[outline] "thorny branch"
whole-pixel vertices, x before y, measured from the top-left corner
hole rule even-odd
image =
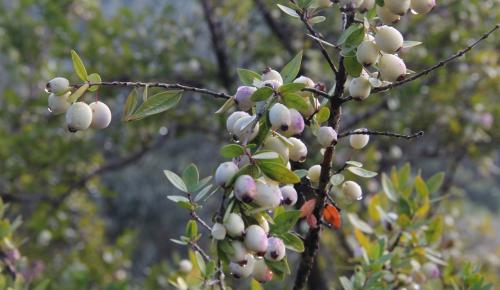
[[[375,135],[392,137],[399,138],[407,139],[408,140],[420,137],[424,135],[424,132],[422,131],[408,135],[405,135],[391,132],[377,131],[363,130],[359,130],[361,131],[350,131],[342,133],[338,135],[338,138],[342,138],[347,137],[353,135]]]

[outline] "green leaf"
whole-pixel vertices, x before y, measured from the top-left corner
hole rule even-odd
[[[316,115],[316,121],[321,124],[322,123],[327,122],[330,116],[330,110],[328,107],[324,106],[325,107],[321,107],[321,108]]]
[[[267,100],[273,93],[273,89],[269,87],[265,86],[258,89],[252,94],[251,99],[253,102],[257,102]]]
[[[205,276],[206,274],[206,265],[202,255],[197,251],[195,251],[195,255],[198,267],[201,273]]]
[[[102,81],[100,75],[96,73],[93,73],[88,76],[88,82],[92,84],[99,83],[103,82]],[[95,86],[90,86],[89,91],[92,92],[96,91],[100,88],[99,87],[98,85],[93,85]]]
[[[182,96],[182,91],[175,90],[177,91],[169,91],[161,92],[150,97],[143,103],[141,105],[134,114],[128,117],[128,120],[139,120],[149,116],[164,112],[174,107],[180,100]]]
[[[68,102],[71,104],[75,102],[88,90],[89,86],[88,84],[85,84],[80,87],[68,97]]]
[[[208,186],[204,188],[195,196],[194,201],[194,202],[198,202],[202,200],[202,199],[206,197],[212,188],[213,187],[212,185],[208,185]],[[215,192],[217,190],[216,188]],[[213,191],[212,193],[214,193]]]
[[[236,144],[228,144],[221,148],[220,151],[221,156],[225,158],[234,158],[242,155],[245,153],[245,149],[240,145]]]
[[[194,187],[193,192],[195,192],[201,189],[207,185],[210,181],[212,178],[212,176],[208,176],[199,181],[195,188]]]
[[[275,152],[269,151],[267,152],[261,152],[256,154],[252,156],[252,159],[258,160],[269,159],[275,159],[280,158],[279,154]]]
[[[357,161],[350,160],[345,162],[345,163],[349,165],[351,165],[357,167],[363,167],[363,164],[362,163]]]
[[[189,202],[189,199],[183,196],[173,195],[169,195],[171,196],[167,196],[168,199],[176,203],[182,207],[186,209],[191,210],[193,209],[193,205]]]
[[[291,83],[296,77],[300,70],[302,60],[303,52],[304,51],[300,51],[281,71],[280,73],[283,79],[284,83],[284,84]]]
[[[50,285],[50,280],[48,279],[44,279],[43,281],[38,284],[35,288],[32,289],[35,290],[44,290],[48,289],[49,283]]]
[[[438,191],[441,187],[444,181],[445,174],[442,172],[441,172],[434,175],[430,178],[427,181],[427,186],[430,192],[433,193]]]
[[[241,82],[245,85],[253,85],[253,83],[255,79],[259,80],[262,78],[261,77],[258,73],[251,70],[239,68],[237,69],[237,73]]]
[[[356,58],[356,56],[345,56],[343,62],[347,72],[350,76],[355,77],[359,77],[363,68],[361,64],[359,64]]]
[[[144,103],[148,98],[148,85],[146,85],[143,90],[143,92],[142,97]]]
[[[294,184],[300,182],[300,178],[294,173],[287,168],[287,167],[280,163],[276,162],[265,162],[265,160],[260,160],[257,164],[264,174],[270,178],[281,183],[288,184]]]
[[[354,289],[352,283],[347,277],[343,276],[339,278],[339,280],[344,290],[352,290]]]
[[[376,172],[370,171],[359,167],[353,166],[351,166],[346,169],[348,170],[354,174],[361,177],[366,178],[372,178],[378,175],[378,173]]]
[[[339,185],[343,182],[345,178],[344,175],[340,174],[334,174],[336,175],[332,175],[330,179],[330,183],[334,186],[338,186]]]
[[[351,36],[353,40],[350,41],[352,41],[358,38],[359,38],[358,34],[363,34],[363,38],[364,36],[364,28],[362,24],[356,24],[349,26],[341,35],[338,41],[338,45],[342,45],[347,44],[348,40]]]
[[[422,218],[426,216],[430,209],[430,193],[425,182],[421,177],[422,176],[417,176],[415,180],[415,188],[416,186],[417,194],[418,198],[421,203],[420,207],[417,209],[415,215],[420,218]]]
[[[368,234],[370,234],[374,233],[374,231],[372,227],[368,224],[360,219],[356,214],[352,213],[348,213],[347,216],[351,224],[356,228]]]
[[[382,184],[383,190],[386,195],[391,201],[396,202],[398,201],[398,195],[394,188],[394,187],[391,180],[389,178],[384,172],[382,175]]]
[[[216,264],[214,260],[212,260],[207,264],[206,269],[206,271],[205,276],[208,277],[213,276],[211,275],[215,274],[216,266]]]
[[[306,176],[307,176],[308,172],[308,170],[304,169],[296,169],[298,170],[294,170],[294,173],[300,177],[298,178],[302,178]]]
[[[307,9],[311,4],[314,0],[299,0],[298,3],[299,7],[304,8],[302,9]]]
[[[326,20],[326,17],[322,16],[316,16],[312,18],[308,21],[312,24],[315,24],[323,22]]]
[[[279,87],[278,91],[283,94],[286,93],[295,92],[300,91],[305,88],[305,84],[301,83],[290,83],[283,85],[280,87]]]
[[[283,260],[275,262],[270,261],[266,260],[265,261],[270,270],[272,271],[277,279],[280,280],[284,279],[285,276],[291,272],[287,261],[286,256]]]
[[[82,81],[88,81],[88,75],[85,67],[81,59],[78,55],[75,50],[71,50],[71,55],[74,69],[76,73]]]
[[[195,164],[190,164],[183,172],[182,176],[182,180],[183,180],[189,192],[194,192],[194,190],[198,184],[199,180],[199,174],[198,169]]]
[[[409,41],[405,40],[403,43],[403,48],[405,49],[417,46],[421,44],[422,44],[422,42],[416,41]]]
[[[286,6],[279,4],[276,5],[281,9],[279,10],[281,10],[285,13],[293,17],[298,18],[299,18],[299,16],[295,10]]]
[[[137,90],[135,87],[129,94],[126,101],[124,108],[122,120],[127,120],[130,115],[134,113],[137,108],[138,102],[138,97]]]
[[[224,102],[224,104],[214,113],[218,115],[226,113],[226,112],[234,106],[236,105],[236,103],[234,97],[232,97],[228,99]]]
[[[304,251],[304,244],[301,238],[299,237],[295,234],[287,232],[280,235],[279,236],[283,241],[286,247],[287,248],[293,251],[298,252],[300,253]]]
[[[292,108],[297,110],[301,112],[304,112],[308,110],[309,106],[307,102],[306,102],[304,98],[294,93],[287,93],[283,95],[282,94],[282,98],[284,103],[288,108]]]
[[[244,175],[249,175],[255,178],[257,178],[260,173],[258,167],[252,164],[248,164],[239,169],[239,170],[232,178],[227,184],[227,186],[232,186],[232,185],[239,176]]]
[[[291,230],[296,224],[300,218],[301,212],[300,210],[290,210],[288,211],[282,212],[282,213],[274,217],[274,220],[275,224],[271,226],[270,233],[275,234],[283,234]]]
[[[182,179],[182,178],[177,175],[177,174],[173,172],[168,170],[164,170],[164,173],[168,179],[175,187],[184,192],[188,192],[187,186],[186,185]]]
[[[185,231],[185,235],[191,239],[191,240],[197,237],[198,233],[198,229],[196,221],[192,220],[191,220],[187,223]]]

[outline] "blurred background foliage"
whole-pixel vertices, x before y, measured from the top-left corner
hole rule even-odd
[[[164,179],[162,168],[178,172],[192,162],[199,165],[202,176],[210,175],[219,161],[218,148],[230,139],[223,129],[223,120],[212,115],[221,102],[205,96],[187,94],[176,110],[135,123],[120,123],[120,115],[128,90],[100,88],[100,97],[110,105],[114,115],[111,128],[70,134],[64,129],[63,118],[49,115],[43,89],[47,80],[59,75],[77,81],[71,66],[70,49],[76,49],[90,70],[97,72],[106,80],[129,80],[175,82],[231,92],[237,88],[236,67],[261,70],[268,66],[281,68],[300,48],[305,50],[303,74],[332,87],[326,64],[299,22],[284,15],[274,4],[286,1],[244,0],[211,0],[214,9],[210,13],[223,35],[226,70],[217,59],[201,1],[95,0],[0,0],[0,193],[5,203],[9,203],[8,221],[22,215],[24,222],[17,230],[11,246],[21,251],[10,258],[24,263],[26,280],[38,283],[50,279],[49,289],[168,289],[168,277],[176,271],[178,261],[187,255],[184,249],[168,241],[182,233],[187,215],[164,197],[175,190]],[[376,130],[404,132],[425,130],[425,137],[410,142],[374,137],[368,150],[355,154],[346,146],[338,146],[337,165],[350,158],[363,161],[369,170],[388,173],[391,168],[409,162],[427,178],[442,170],[447,174],[435,209],[453,229],[445,233],[456,246],[454,256],[459,261],[476,260],[489,281],[500,286],[500,247],[498,209],[500,202],[500,167],[499,144],[500,43],[496,34],[469,54],[428,77],[388,93],[373,95],[364,103],[351,102],[344,111],[343,130],[364,127]],[[442,0],[430,15],[405,17],[397,26],[408,40],[424,41],[423,45],[402,53],[410,69],[418,71],[459,50],[500,21],[500,3],[496,0],[468,1]],[[343,245],[353,234],[352,228],[346,227],[339,233],[328,232],[325,236],[318,266],[327,285],[338,285],[338,277],[353,270],[347,246]],[[320,12],[328,19],[316,27],[332,43],[338,37],[340,16],[337,8]],[[365,184],[365,206],[381,188],[378,178]],[[319,148],[312,147],[306,167],[319,160]],[[202,211],[208,218],[216,205],[212,200]]]

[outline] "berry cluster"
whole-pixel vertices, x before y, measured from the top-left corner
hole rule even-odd
[[[46,86],[46,90],[49,94],[48,101],[48,107],[50,112],[56,115],[66,113],[66,119],[67,127],[70,132],[74,132],[88,129],[89,128],[102,129],[106,128],[110,124],[112,116],[111,112],[108,106],[102,102],[98,101],[93,102],[89,105],[83,102],[77,102],[71,103],[70,98],[72,94],[70,84],[67,78],[57,77],[48,82]]]

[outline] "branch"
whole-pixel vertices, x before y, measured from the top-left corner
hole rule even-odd
[[[362,131],[350,131],[342,133],[338,135],[338,138],[342,138],[353,135],[371,135],[386,136],[390,137],[401,138],[409,140],[411,139],[420,137],[424,135],[424,132],[422,131],[408,135],[405,135],[391,132],[377,131],[364,130]]]
[[[297,13],[309,32],[316,38],[313,38],[319,47],[322,54],[328,63],[329,66],[334,74],[337,75],[338,73],[337,69],[333,61],[329,55],[325,47],[322,42],[322,37],[319,33],[315,31],[311,24],[309,23],[309,19],[305,12],[298,10],[296,10]],[[293,4],[297,4],[295,0],[290,0]]]
[[[91,86],[95,85],[100,86],[129,87],[138,87],[159,88],[163,88],[169,90],[178,90],[195,92],[197,93],[214,96],[216,98],[229,99],[231,96],[225,93],[212,91],[207,89],[194,87],[180,84],[172,84],[157,82],[137,82],[115,81],[110,82],[90,83],[88,84]],[[78,87],[84,84],[76,84],[71,87]]]
[[[382,92],[393,88],[398,87],[407,83],[415,80],[423,76],[428,74],[433,71],[460,57],[467,53],[473,48],[489,37],[490,35],[500,28],[500,24],[496,24],[491,30],[487,32],[480,38],[465,48],[459,51],[453,55],[422,71],[406,79],[384,86],[372,89],[372,93]]]
[[[229,58],[227,54],[223,31],[222,30],[222,23],[215,16],[214,8],[212,5],[211,0],[200,0],[202,6],[205,19],[211,35],[211,38],[214,51],[215,52],[218,65],[218,69],[220,78],[223,84],[226,89],[230,90],[233,80],[229,72],[230,70],[228,62]]]

